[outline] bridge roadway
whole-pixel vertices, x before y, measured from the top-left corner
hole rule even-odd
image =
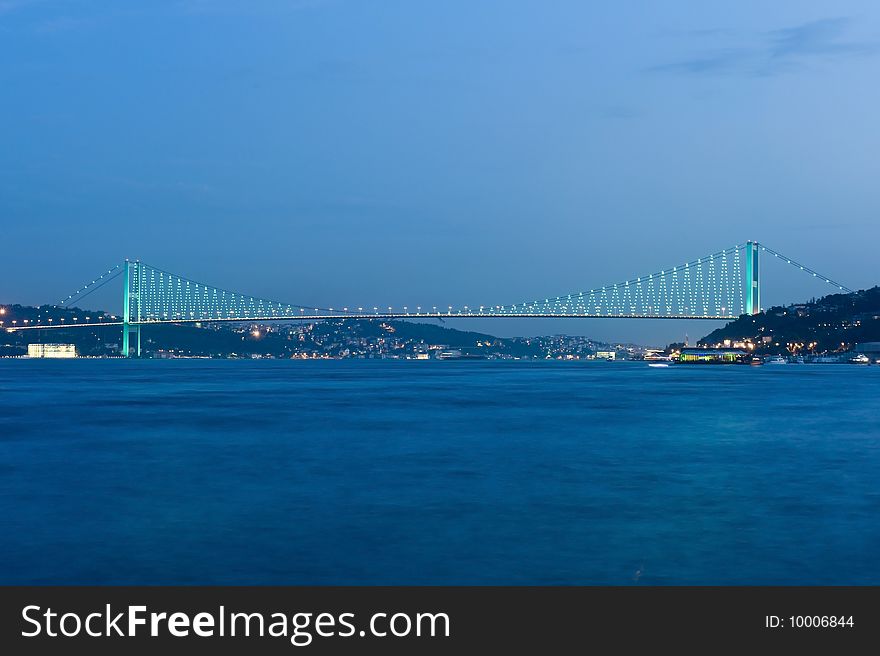
[[[129,326],[143,326],[167,324],[204,323],[228,323],[303,321],[313,321],[339,319],[385,319],[389,320],[416,319],[533,319],[537,318],[548,319],[662,319],[730,321],[738,317],[730,315],[671,315],[609,314],[580,314],[524,313],[494,314],[474,312],[426,313],[393,313],[353,313],[269,316],[242,318],[183,318],[137,321],[130,322]],[[124,325],[122,321],[112,322],[33,324],[26,326],[7,327],[8,332],[42,329],[61,329],[83,327],[118,326]]]

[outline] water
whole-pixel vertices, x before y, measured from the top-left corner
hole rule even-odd
[[[879,584],[880,569],[880,366],[650,367],[635,363],[517,362],[0,360],[0,584]]]

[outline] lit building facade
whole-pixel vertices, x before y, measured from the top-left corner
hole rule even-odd
[[[28,344],[28,357],[35,358],[76,358],[76,349],[74,344],[33,344]]]

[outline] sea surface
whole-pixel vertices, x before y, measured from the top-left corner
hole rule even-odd
[[[831,365],[647,367],[644,363],[471,361],[420,361],[0,360],[0,584],[880,584],[880,366]]]

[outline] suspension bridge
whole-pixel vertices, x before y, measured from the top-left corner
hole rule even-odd
[[[13,331],[98,326],[122,326],[122,353],[127,356],[141,354],[141,328],[146,325],[221,322],[315,321],[334,319],[552,318],[589,318],[731,320],[743,315],[760,313],[760,253],[766,253],[843,292],[852,292],[849,288],[755,241],[747,241],[690,262],[622,282],[564,295],[503,305],[398,307],[388,306],[324,308],[274,301],[201,283],[138,261],[124,261],[82,287],[57,304],[59,308],[71,307],[104,285],[122,276],[122,318],[116,321],[43,324],[37,323],[7,329]]]

